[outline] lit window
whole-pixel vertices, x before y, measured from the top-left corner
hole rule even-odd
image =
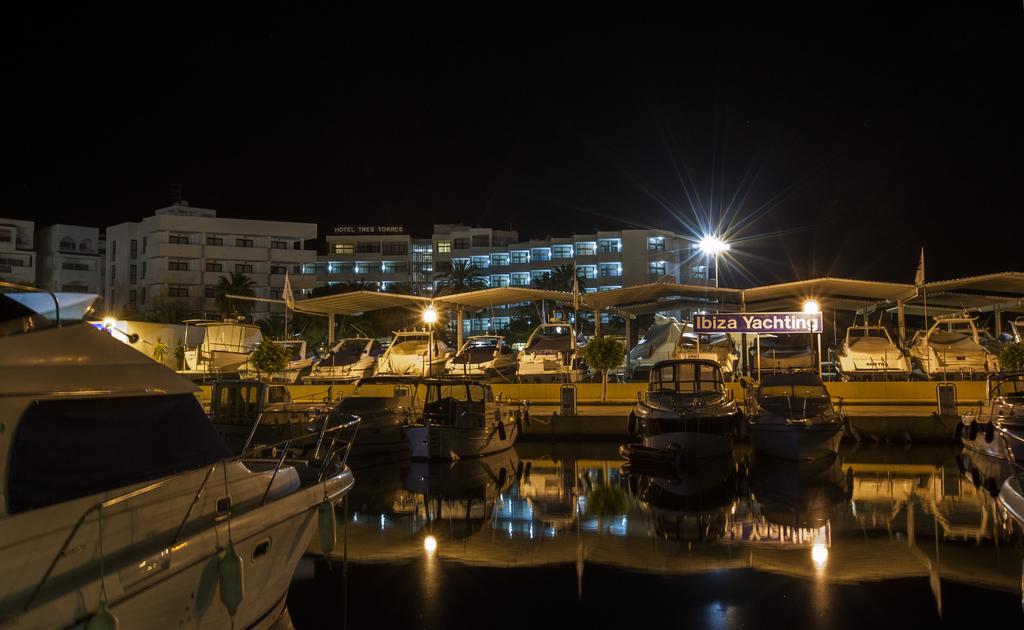
[[[510,253],[511,262],[514,264],[521,264],[530,262],[530,252],[527,250],[515,250]]]
[[[452,241],[438,241],[436,244],[436,248],[437,253],[450,253],[452,250]]]
[[[573,257],[573,246],[569,244],[552,245],[551,252],[551,257],[554,259],[568,259]]]
[[[577,242],[575,248],[575,252],[577,256],[592,256],[597,254],[597,246],[596,242]]]

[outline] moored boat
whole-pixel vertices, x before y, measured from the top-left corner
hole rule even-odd
[[[263,341],[262,332],[258,326],[235,321],[224,321],[186,320],[185,338],[188,343],[195,336],[189,329],[201,331],[201,340],[195,345],[185,345],[184,350],[184,374],[200,377],[213,376],[227,376],[236,373],[250,358],[254,350]]]
[[[866,324],[859,326],[855,325],[848,328],[843,343],[837,353],[837,367],[843,381],[904,379],[909,377],[911,370],[910,360],[893,341],[886,328],[880,324],[874,326]]]
[[[716,361],[684,359],[659,362],[650,372],[647,393],[636,404],[629,417],[629,431],[632,437],[640,439],[640,443],[626,446],[620,452],[632,460],[634,455],[642,457],[659,454],[644,452],[648,449],[686,456],[708,457],[731,452],[733,439],[742,418],[742,413],[724,385],[721,367]]]
[[[996,458],[1007,459],[1012,455],[1019,462],[1024,462],[1024,440],[1014,438],[1024,438],[1024,372],[1010,372],[993,375],[988,379],[987,396],[976,408],[963,415],[961,424],[957,425],[956,432],[964,447]]]
[[[518,357],[518,378],[520,382],[529,383],[560,382],[579,382],[582,377],[576,331],[572,325],[564,323],[549,323],[538,326],[532,333]]]
[[[789,460],[806,460],[835,455],[838,450],[844,423],[843,415],[834,408],[829,393],[816,372],[794,372],[793,373],[765,374],[755,390],[746,397],[748,404],[748,428],[755,452]]]
[[[494,335],[470,336],[457,354],[449,362],[446,371],[447,377],[481,379],[492,379],[496,381],[513,382],[518,368],[516,353],[503,337]]]
[[[629,379],[636,381],[647,381],[651,368],[658,362],[672,359],[676,346],[677,341],[684,330],[684,325],[674,318],[661,316],[656,314],[654,322],[647,330],[636,346],[629,350]]]
[[[413,331],[396,331],[390,344],[379,360],[376,369],[376,375],[400,375],[426,377],[435,377],[443,375],[447,364],[452,354],[451,349],[432,331]]]
[[[343,339],[334,344],[326,356],[314,362],[308,375],[304,377],[303,381],[314,383],[341,383],[352,382],[365,377],[373,375],[377,360],[383,352],[381,345],[376,339],[361,337]]]
[[[909,353],[917,370],[927,378],[933,379],[958,378],[971,380],[984,378],[986,374],[998,371],[998,360],[980,342],[980,337],[974,318],[964,315],[951,317],[936,317],[933,325],[926,331],[918,331],[911,340]]]

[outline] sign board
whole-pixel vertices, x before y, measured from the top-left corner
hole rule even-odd
[[[406,235],[406,230],[404,226],[388,226],[384,225],[378,226],[368,225],[370,226],[334,226],[331,234],[340,236],[351,235],[357,236],[362,235]]]
[[[722,313],[697,315],[693,316],[693,327],[695,332],[702,333],[718,332],[733,333],[769,333],[776,334],[799,333],[821,333],[823,328],[823,318],[821,313],[809,314],[801,312],[782,312],[778,313]]]

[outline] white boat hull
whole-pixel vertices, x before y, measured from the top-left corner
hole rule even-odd
[[[404,433],[409,444],[411,458],[415,460],[457,460],[462,458],[483,456],[502,451],[512,447],[519,435],[519,425],[514,421],[504,421],[504,440],[497,426],[493,423],[481,428],[458,427],[441,425],[412,425],[404,428]]]
[[[751,441],[755,452],[786,460],[799,461],[816,459],[834,456],[838,451],[842,436],[843,425],[839,423],[815,424],[806,426],[769,423],[751,423],[750,428]]]

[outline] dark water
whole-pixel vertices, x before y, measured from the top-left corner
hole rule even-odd
[[[329,561],[320,556],[316,542],[298,569],[287,602],[296,628],[567,628],[571,627],[728,628],[817,628],[1024,627],[1021,600],[1023,556],[1021,530],[1004,516],[989,490],[1005,473],[996,461],[965,458],[949,447],[872,447],[846,451],[835,461],[800,465],[755,458],[742,449],[723,461],[706,461],[657,476],[625,472],[614,445],[525,444],[490,458],[441,466],[397,462],[356,468],[357,484],[339,515],[337,546]]]

